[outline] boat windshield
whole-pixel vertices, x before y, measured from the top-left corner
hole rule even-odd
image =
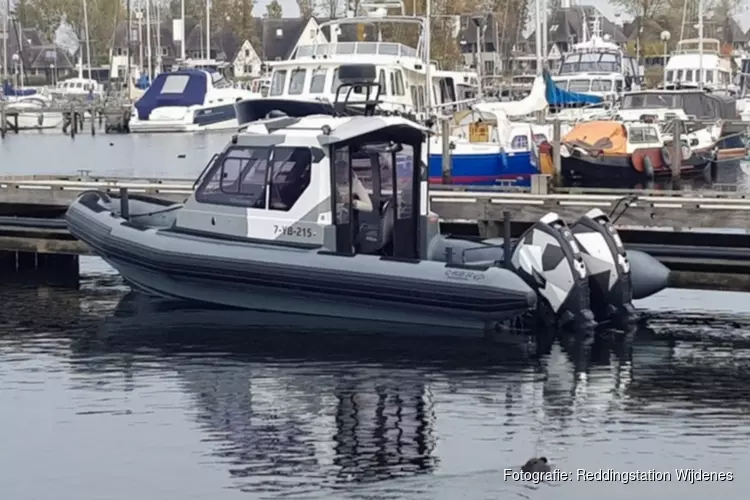
[[[674,109],[678,107],[677,95],[673,94],[643,93],[639,93],[635,94],[630,94],[623,97],[622,105],[622,109],[654,109],[663,108]]]
[[[250,208],[288,211],[310,184],[313,159],[310,148],[294,147],[259,147],[233,146],[216,160],[196,191],[195,198],[199,203],[236,206]]]
[[[611,52],[593,52],[591,53],[573,53],[565,57],[561,65],[559,74],[569,74],[591,72],[620,72],[620,64],[618,55]]]

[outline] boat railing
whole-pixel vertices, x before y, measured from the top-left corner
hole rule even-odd
[[[688,39],[678,42],[676,49],[673,52],[674,55],[689,54],[697,54],[701,53],[701,45],[703,46],[702,53],[705,54],[721,54],[721,45],[718,39]]]
[[[409,57],[418,58],[417,50],[400,43],[390,42],[340,42],[338,43],[329,43],[313,45],[303,45],[298,47],[293,54],[291,59],[309,58],[330,57],[336,55],[376,55],[398,57]]]

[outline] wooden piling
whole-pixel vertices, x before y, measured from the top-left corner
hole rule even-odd
[[[442,184],[452,184],[452,157],[450,137],[450,124],[449,119],[444,119],[441,123],[442,149],[442,159],[441,163],[442,179]]]
[[[561,175],[561,147],[562,143],[561,122],[558,118],[553,123],[553,155],[554,177],[555,185],[561,184],[558,181]]]
[[[682,123],[680,119],[674,119],[673,124],[673,150],[671,166],[672,179],[679,179],[681,175],[681,164],[682,160],[681,155],[681,145],[682,147],[681,139]]]

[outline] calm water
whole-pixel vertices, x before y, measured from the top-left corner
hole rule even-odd
[[[615,334],[586,353],[574,346],[556,347],[540,361],[514,353],[432,342],[420,346],[397,341],[350,341],[335,347],[334,335],[271,324],[264,315],[167,307],[132,294],[99,260],[84,261],[80,290],[5,283],[0,292],[0,490],[7,499],[118,500],[292,498],[393,499],[604,498],[666,498],[704,499],[708,495],[746,499],[748,483],[742,467],[750,457],[750,313],[746,295],[689,291],[667,291],[639,304],[650,316],[633,339]],[[538,484],[504,481],[503,470],[544,454],[561,470],[672,471],[670,482],[563,482]],[[735,473],[734,482],[692,484],[676,480],[676,467]]]
[[[94,137],[87,134],[82,134],[73,139],[55,131],[31,132],[8,136],[5,140],[0,140],[0,175],[20,175],[43,174],[76,175],[79,170],[89,170],[95,175],[178,178],[195,178],[214,154],[222,150],[231,136],[232,132],[217,132],[198,134],[152,134],[110,135],[100,134]],[[735,186],[742,192],[750,191],[750,165],[733,162],[720,165],[713,183]],[[681,185],[700,189],[710,186],[711,181],[696,178],[682,180]],[[667,181],[660,180],[656,186],[667,189],[681,189]]]

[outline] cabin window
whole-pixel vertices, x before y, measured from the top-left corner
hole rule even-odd
[[[333,74],[331,88],[331,93],[336,94],[336,93],[338,89],[341,84],[341,82],[339,78],[339,71],[338,69],[334,69]]]
[[[318,69],[313,71],[310,84],[310,94],[319,94],[324,92],[325,84],[325,79],[327,74],[327,70],[323,69]]]
[[[612,87],[612,82],[605,80],[592,80],[591,85],[591,91],[598,92],[610,92]]]
[[[382,95],[386,95],[388,94],[386,85],[386,81],[385,70],[381,69],[380,68],[378,82],[380,84],[381,88],[381,93]],[[391,85],[391,89],[393,89],[393,85]]]
[[[266,188],[266,172],[269,153],[269,148],[233,147],[226,152],[214,165],[196,191],[195,197],[198,202],[261,209],[265,208]]]
[[[412,86],[410,90],[411,92],[411,97],[414,108],[418,110],[418,97],[417,88],[416,86]]]
[[[289,91],[288,93],[291,95],[295,95],[302,94],[304,90],[304,86],[307,70],[303,69],[296,69],[291,72]]]
[[[168,75],[165,79],[161,91],[162,94],[166,94],[171,93],[179,94],[183,93],[189,81],[189,75]]]
[[[577,80],[571,80],[568,86],[568,90],[572,92],[588,92],[591,84],[590,80],[585,80],[579,79]]]
[[[678,81],[678,82],[683,80],[683,70],[677,70],[676,75],[676,81]]]
[[[529,143],[527,135],[518,135],[513,138],[511,144],[511,148],[515,150],[529,150]]]
[[[621,93],[623,89],[624,84],[623,80],[615,80],[615,90],[617,93]]]
[[[714,71],[712,70],[707,70],[705,74],[706,78],[706,83],[713,83],[714,79]]]
[[[693,70],[686,70],[685,77],[685,81],[691,82],[694,81],[693,78],[694,74]]]
[[[287,70],[279,70],[274,73],[272,79],[270,93],[271,96],[278,96],[283,94],[285,86],[286,80]]]
[[[392,95],[398,95],[397,93],[396,78],[396,71],[391,71],[393,72],[389,72],[390,80],[390,86]],[[416,105],[416,99],[414,99],[414,105]]]
[[[424,86],[420,85],[417,90],[418,90],[418,109],[422,111],[425,107],[425,90]]]
[[[276,210],[287,211],[291,209],[310,184],[311,174],[312,154],[309,148],[290,148],[278,147],[274,150],[270,178],[270,210]]]
[[[397,69],[395,73],[396,75],[396,85],[394,94],[400,96],[405,96],[405,89],[402,71]]]
[[[670,82],[673,81],[674,77],[674,72],[673,70],[669,70],[666,74],[666,81]]]
[[[651,143],[660,142],[659,137],[655,128],[651,127],[631,127],[628,132],[629,139],[630,143],[635,144]]]

